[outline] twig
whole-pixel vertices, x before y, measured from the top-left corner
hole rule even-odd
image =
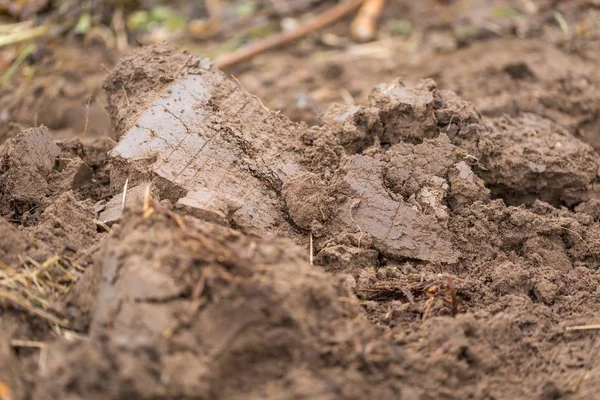
[[[600,330],[600,324],[597,324],[593,325],[580,325],[576,326],[566,327],[566,331],[585,331]]]
[[[457,298],[456,291],[453,278],[451,277],[447,277],[447,281],[449,292],[450,290],[451,304],[451,308],[452,316],[456,316],[458,312],[458,303]]]
[[[352,95],[347,89],[344,88],[339,91],[340,96],[344,101],[346,104],[351,106],[355,104],[355,101]]]
[[[298,39],[313,31],[319,30],[337,21],[352,12],[362,4],[366,0],[349,0],[333,7],[319,15],[310,22],[299,26],[294,30],[287,32],[283,32],[259,41],[247,47],[221,57],[216,62],[216,66],[221,69],[225,69],[249,60],[262,53],[275,48],[285,45]]]
[[[92,221],[98,226],[102,228],[107,232],[110,232],[111,230],[111,229],[105,222],[95,219]]]
[[[376,28],[377,21],[381,15],[386,0],[365,0],[356,17],[351,27],[351,33],[356,40],[363,41],[368,41],[375,38],[377,29]]]
[[[91,96],[90,96],[87,103],[86,104],[86,109],[85,122],[83,134],[84,136],[85,134],[86,136],[89,123],[89,109],[91,100]]]
[[[166,213],[166,215],[173,219],[182,231],[189,234],[189,232],[182,218],[178,215],[168,209],[166,209],[162,210]]]
[[[309,236],[309,257],[310,265],[313,265],[314,258],[313,256],[314,252],[313,243],[313,236],[312,231]]]
[[[102,63],[100,64],[100,68],[104,71],[109,74],[111,74],[111,70]]]
[[[123,84],[122,87],[122,88],[126,101],[127,107],[131,106],[130,105],[130,101],[129,101],[127,93],[125,88]]]

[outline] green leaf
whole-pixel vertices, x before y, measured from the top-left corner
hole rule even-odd
[[[492,9],[491,14],[494,17],[503,17],[516,18],[520,16],[520,13],[512,8],[506,5],[498,5]]]
[[[75,34],[82,35],[84,35],[90,31],[92,24],[92,19],[91,14],[87,13],[83,13],[80,17],[74,29]]]

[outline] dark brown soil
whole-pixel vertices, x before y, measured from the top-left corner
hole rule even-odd
[[[380,61],[354,55],[358,48],[327,49],[317,57],[303,57],[306,45],[267,54],[238,70],[235,81],[201,58],[163,44],[132,50],[112,66],[113,54],[94,53],[112,72],[60,75],[66,80],[35,90],[36,85],[59,73],[48,59],[40,75],[2,99],[9,115],[0,128],[0,399],[423,399],[594,399],[600,389],[597,330],[568,330],[573,326],[599,324],[600,200],[600,98],[598,4],[593,1],[553,2],[507,2],[521,17],[490,19],[490,2],[391,2],[384,22],[402,16],[417,24],[411,39],[396,39]],[[554,18],[557,11],[580,34],[567,34]],[[56,102],[58,121],[41,112]],[[92,95],[97,119],[91,119],[86,104]],[[31,295],[36,285],[45,290],[47,301]],[[23,340],[44,342],[40,351]],[[337,35],[343,23],[328,30]]]

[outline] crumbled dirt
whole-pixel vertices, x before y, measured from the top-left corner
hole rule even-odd
[[[121,58],[104,81],[105,96],[98,89],[98,75],[89,76],[95,98],[107,100],[107,110],[85,128],[64,119],[54,125],[33,127],[20,104],[33,104],[32,110],[47,100],[28,97],[8,111],[21,117],[2,120],[0,158],[0,399],[8,387],[13,399],[145,398],[160,399],[468,399],[594,399],[600,387],[596,331],[567,330],[571,326],[597,324],[600,247],[598,77],[599,41],[590,19],[597,11],[597,1],[534,2],[507,2],[521,15],[490,20],[490,2],[423,2],[389,7],[413,19],[429,10],[432,22],[419,28],[424,49],[395,47],[401,54],[375,63],[334,48],[321,59],[276,52],[257,59],[233,81],[206,60],[165,45],[137,49]],[[19,285],[24,281],[46,284],[52,260],[70,283],[44,303],[29,296],[26,305],[13,297],[29,293]],[[65,103],[71,107],[91,92],[76,74],[59,84],[78,88]],[[556,11],[588,36],[566,33],[556,20]],[[311,92],[309,117],[298,108],[298,90]],[[44,341],[42,352],[19,344],[22,339]],[[314,95],[315,88],[336,89],[333,97]],[[328,104],[342,95],[348,104]]]

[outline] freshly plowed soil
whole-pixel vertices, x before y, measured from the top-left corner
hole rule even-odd
[[[0,131],[0,298],[0,400],[9,399],[485,399],[600,399],[600,347],[596,329],[576,328],[600,323],[600,153],[600,34],[597,1],[541,2],[528,20],[508,19],[488,33],[455,34],[490,10],[487,1],[459,13],[454,2],[423,1],[431,4],[430,24],[422,28],[423,48],[376,63],[345,61],[341,50],[322,61],[290,54],[285,50],[259,57],[234,80],[214,67],[209,61],[166,45],[147,46],[125,54],[107,76],[88,76],[97,98],[83,136],[70,98],[59,122],[35,118],[46,125],[32,127],[24,109],[50,106],[26,87],[12,94],[23,98],[7,109],[14,119]],[[336,98],[312,97],[312,108],[300,107],[296,92],[338,86],[356,98],[356,104],[339,104]],[[577,28],[586,26],[586,37],[568,37],[551,18],[556,9]],[[392,4],[389,11],[420,19],[427,7]],[[529,2],[508,2],[525,14]],[[23,340],[43,343],[39,350]]]

